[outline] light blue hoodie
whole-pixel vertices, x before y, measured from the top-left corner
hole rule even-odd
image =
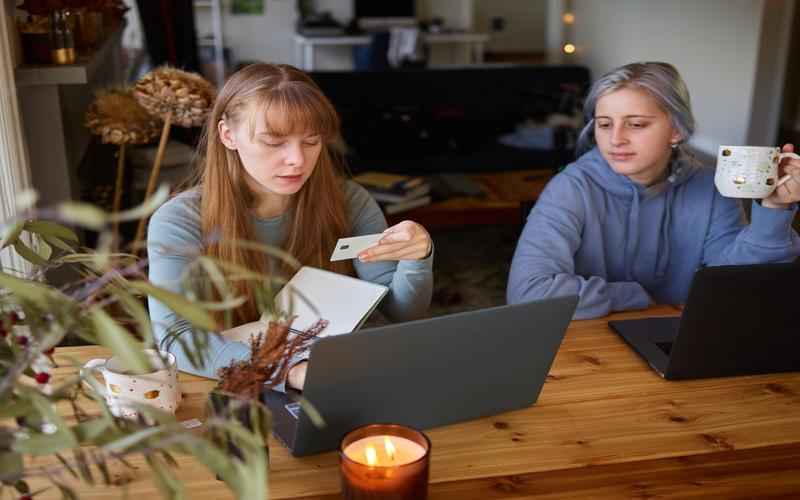
[[[650,303],[684,303],[693,274],[699,266],[781,262],[790,261],[800,255],[800,238],[791,225],[797,206],[787,209],[764,208],[758,203],[752,203],[751,224],[747,225],[740,203],[734,199],[722,197],[714,186],[714,170],[682,162],[675,167],[668,181],[658,189],[647,189],[614,172],[595,147],[553,178],[541,195],[530,215],[518,243],[511,267],[506,299],[512,304],[544,298],[574,294],[581,296],[575,319],[599,317],[615,311],[647,308]]]

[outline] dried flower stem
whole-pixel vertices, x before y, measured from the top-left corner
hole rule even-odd
[[[120,209],[123,185],[125,165],[125,142],[119,145],[119,154],[115,187],[115,192],[113,204],[113,212],[118,213]],[[119,234],[118,230],[120,222],[115,219],[113,226],[113,233],[115,238],[119,240]]]
[[[145,196],[145,200],[150,197],[154,189],[159,176],[160,168],[171,127],[173,110],[169,109],[164,118],[164,123],[156,155],[147,186]],[[142,240],[144,231],[148,218],[144,217],[139,220],[134,240],[134,248],[138,248],[138,246]]]

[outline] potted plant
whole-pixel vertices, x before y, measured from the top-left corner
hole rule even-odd
[[[154,296],[177,312],[196,331],[209,336],[220,329],[213,314],[235,307],[238,299],[223,294],[217,301],[200,301],[193,295],[181,296],[150,283],[145,274],[146,261],[114,249],[113,225],[147,216],[168,197],[168,189],[162,186],[146,204],[120,213],[108,213],[88,204],[69,202],[45,209],[34,208],[35,196],[23,195],[18,217],[0,224],[0,251],[14,251],[34,266],[30,273],[0,267],[0,495],[8,488],[16,490],[20,496],[35,496],[44,489],[58,489],[65,498],[76,498],[73,481],[102,482],[111,487],[110,464],[127,464],[126,457],[143,453],[154,479],[166,497],[179,498],[182,487],[174,476],[175,454],[190,454],[216,474],[240,498],[267,498],[267,459],[265,447],[266,426],[246,426],[220,412],[209,417],[204,424],[208,432],[197,434],[186,429],[173,416],[150,407],[141,409],[155,425],[147,425],[145,419],[128,420],[113,416],[104,398],[84,389],[84,384],[98,384],[92,377],[77,375],[61,380],[52,377],[52,350],[68,336],[85,342],[107,346],[130,370],[144,372],[151,368],[144,349],[156,347],[150,322],[142,300],[147,295]],[[255,340],[257,353],[269,352],[275,367],[264,366],[265,359],[257,356],[250,365],[261,373],[283,374],[287,366],[281,354],[293,352],[308,340],[290,340],[287,348],[279,345],[288,340],[288,326],[269,327],[283,336]],[[70,267],[79,279],[58,288],[45,280],[45,273],[57,267]],[[97,248],[80,248],[78,236],[68,225],[100,232]],[[182,345],[191,358],[202,359],[204,345],[201,339]],[[225,444],[214,437],[221,434],[235,436],[238,455],[231,457]],[[202,266],[218,278],[224,275],[221,264],[205,259]],[[243,368],[231,367],[227,382],[232,383]],[[229,386],[240,394],[252,394],[233,385]],[[72,409],[66,419],[62,412],[65,406]],[[224,288],[225,279],[218,279],[217,286]],[[34,461],[33,456],[50,458]]]

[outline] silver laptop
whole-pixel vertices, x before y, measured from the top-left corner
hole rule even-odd
[[[363,330],[352,334],[320,339],[311,349],[310,359],[303,396],[320,412],[327,425],[318,429],[292,398],[292,391],[287,394],[268,390],[263,395],[264,401],[272,411],[274,432],[294,456],[303,456],[336,449],[343,435],[355,428],[370,423],[389,422],[424,429],[487,416],[530,406],[536,401],[578,302],[576,295],[521,304],[504,306]]]

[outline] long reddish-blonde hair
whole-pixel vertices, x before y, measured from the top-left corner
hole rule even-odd
[[[254,135],[256,120],[266,120],[267,130],[276,135],[299,133],[319,134],[323,143],[317,164],[303,187],[291,197],[286,215],[287,229],[281,248],[295,257],[300,263],[345,274],[352,274],[352,265],[349,261],[329,262],[329,255],[339,237],[349,234],[350,226],[343,189],[342,163],[332,145],[340,138],[340,120],[332,104],[308,75],[291,66],[259,63],[247,66],[230,77],[219,93],[204,129],[200,150],[205,152],[199,174],[201,202],[200,211],[203,238],[206,244],[203,254],[261,272],[275,272],[264,253],[236,244],[242,240],[252,241],[256,236],[250,219],[255,198],[245,182],[246,174],[237,151],[227,149],[221,141],[217,124],[223,119],[230,127],[249,122],[251,140]],[[259,313],[253,292],[255,285],[247,280],[232,283],[233,291],[248,300],[234,312],[237,323],[256,320]]]

